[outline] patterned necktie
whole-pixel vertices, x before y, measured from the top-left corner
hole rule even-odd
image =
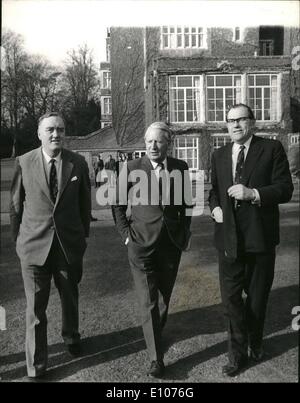
[[[51,159],[50,162],[51,163],[50,174],[49,182],[50,188],[50,195],[51,199],[53,202],[55,204],[58,191],[58,187],[57,172],[55,165],[56,160],[55,159]]]
[[[243,145],[241,145],[237,160],[236,168],[235,173],[234,184],[238,184],[241,183],[242,175],[243,174],[244,160],[245,159],[244,152],[245,146]]]

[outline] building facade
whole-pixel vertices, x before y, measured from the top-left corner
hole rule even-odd
[[[292,68],[293,51],[299,42],[299,29],[280,26],[213,28],[190,26],[164,26],[158,27],[133,28],[115,27],[110,29],[110,49],[112,112],[112,123],[115,129],[114,108],[119,108],[120,99],[119,88],[127,89],[130,84],[130,76],[137,86],[129,95],[127,101],[132,105],[143,105],[134,116],[132,112],[127,125],[128,131],[119,135],[125,144],[135,130],[137,135],[142,137],[146,127],[153,121],[160,120],[168,122],[174,133],[173,155],[186,160],[191,170],[209,170],[211,151],[230,141],[226,127],[226,112],[232,104],[241,102],[250,105],[254,112],[257,122],[257,135],[280,139],[287,149],[289,139],[299,139],[299,100],[299,70]],[[138,121],[140,126],[132,125]],[[124,76],[124,82],[119,80]]]

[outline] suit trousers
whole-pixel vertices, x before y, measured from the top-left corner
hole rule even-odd
[[[260,349],[262,345],[263,332],[267,303],[274,277],[275,255],[275,248],[263,253],[249,253],[239,250],[237,259],[231,262],[226,258],[223,251],[219,251],[219,272],[221,295],[225,316],[227,320],[228,340],[228,353],[230,362],[237,362],[248,354],[248,346],[254,350]],[[242,297],[244,292],[245,298]]]
[[[131,240],[128,245],[128,256],[136,290],[140,308],[143,331],[149,357],[151,361],[162,359],[164,354],[161,342],[161,333],[166,323],[171,295],[175,282],[181,255],[181,251],[173,243],[169,237],[166,227],[163,225],[162,230],[153,250],[149,254],[149,250],[139,245]]]
[[[31,265],[21,260],[22,273],[27,303],[26,318],[26,342],[25,346],[27,369],[28,375],[32,377],[39,376],[45,372],[47,365],[48,352],[47,345],[47,320],[46,311],[48,303],[51,285],[52,275],[60,296],[62,309],[62,336],[66,344],[72,344],[78,342],[80,338],[78,330],[79,321],[78,316],[78,283],[80,279],[78,277],[78,268],[68,264],[56,236],[55,234],[46,263],[42,266]]]

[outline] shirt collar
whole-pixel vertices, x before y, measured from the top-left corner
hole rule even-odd
[[[159,163],[158,163],[154,161],[150,160],[150,161],[152,165],[154,170],[156,169]],[[165,158],[162,162],[164,165],[164,169],[167,169],[167,158]]]
[[[59,153],[56,157],[50,157],[42,147],[42,152],[46,161],[47,164],[52,160],[54,159],[58,164],[61,160],[61,150]]]
[[[251,141],[253,137],[253,135],[243,144],[233,143],[233,147],[232,152],[234,153],[239,152],[241,144],[242,145],[246,146],[245,147],[245,151],[249,151],[248,150],[250,146]]]

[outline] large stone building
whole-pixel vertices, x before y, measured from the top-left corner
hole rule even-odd
[[[209,169],[210,154],[212,150],[225,144],[230,141],[227,134],[225,118],[228,107],[234,103],[242,102],[250,105],[254,111],[257,122],[257,134],[271,138],[279,138],[287,149],[288,141],[299,142],[300,91],[299,76],[299,62],[292,64],[295,46],[299,45],[299,29],[280,26],[274,26],[219,28],[208,28],[192,26],[165,26],[140,28],[112,27],[109,32],[112,110],[112,122],[116,135],[118,144],[124,145],[128,142],[142,137],[146,127],[153,121],[162,120],[169,123],[175,134],[173,152],[175,156],[186,160],[191,170]]]

